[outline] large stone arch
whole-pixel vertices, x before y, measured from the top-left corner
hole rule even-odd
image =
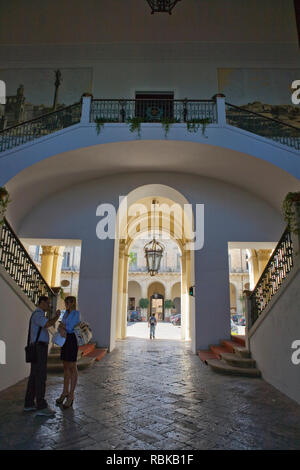
[[[192,238],[193,218],[192,212],[185,213],[188,200],[178,191],[166,185],[151,184],[136,188],[129,194],[123,205],[121,203],[118,211],[116,229],[119,236],[115,242],[112,306],[111,321],[111,343],[115,342],[115,338],[124,338],[126,334],[125,312],[124,308],[127,303],[128,291],[127,293],[128,257],[130,247],[134,240],[134,229],[139,228],[139,236],[143,235],[145,226],[149,220],[149,212],[132,215],[130,209],[133,204],[151,204],[152,197],[159,198],[162,203],[170,207],[174,204],[185,214],[185,222],[184,227],[180,225],[183,219],[182,214],[179,218],[171,216],[167,209],[155,223],[161,234],[166,234],[175,240],[181,252],[182,268],[181,296],[182,302],[182,339],[192,339],[193,348],[195,348],[195,307],[188,294],[188,287],[194,280],[194,252],[190,250],[189,242]]]

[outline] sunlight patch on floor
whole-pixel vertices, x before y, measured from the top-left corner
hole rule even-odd
[[[181,326],[174,326],[169,323],[158,323],[156,330],[155,339],[166,339],[181,340]],[[133,323],[129,322],[127,325],[127,337],[145,338],[149,338],[150,333],[150,329],[146,322],[137,322]]]

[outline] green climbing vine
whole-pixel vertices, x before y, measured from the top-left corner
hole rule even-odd
[[[172,125],[173,124],[178,122],[178,120],[172,118],[168,118],[166,117],[161,119],[161,123],[165,133],[165,137],[167,140],[168,135]]]
[[[94,121],[96,124],[96,130],[98,135],[100,134],[102,129],[104,126],[104,124],[108,121],[104,118],[102,118],[97,116]]]
[[[0,224],[1,226],[4,222],[4,220],[8,205],[11,201],[9,194],[5,187],[0,187]]]
[[[137,132],[139,139],[141,136],[141,128],[142,118],[138,117],[132,117],[127,120],[127,121],[130,127],[129,128],[130,132]]]
[[[205,133],[207,125],[211,124],[212,120],[208,118],[204,118],[202,119],[192,119],[187,121],[187,128],[188,132],[192,132],[196,133],[199,129],[201,125],[202,128],[202,135],[205,135]]]
[[[283,202],[282,207],[284,218],[291,232],[296,234],[300,234],[300,228],[298,225],[297,207],[294,203],[299,203],[296,205],[300,206],[300,192],[289,192],[286,196]]]

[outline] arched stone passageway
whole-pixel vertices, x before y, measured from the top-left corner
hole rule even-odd
[[[126,308],[128,301],[128,260],[131,245],[137,237],[142,239],[145,234],[152,236],[154,231],[160,237],[172,238],[177,244],[181,253],[181,290],[180,294],[182,315],[182,339],[191,341],[195,348],[194,305],[188,294],[188,286],[194,282],[194,253],[189,249],[192,238],[193,218],[192,212],[186,213],[185,204],[189,204],[184,196],[172,188],[164,185],[150,184],[136,189],[127,195],[126,205],[121,203],[118,211],[116,229],[119,236],[115,242],[114,267],[114,274],[111,318],[112,322],[111,333],[112,331],[111,342],[118,338],[126,338]],[[166,292],[162,284],[154,280],[148,287],[148,297],[150,301],[155,295],[164,300]],[[151,210],[152,201],[154,197],[159,203],[160,210],[158,216],[153,220]],[[151,304],[148,311],[151,312]],[[161,319],[163,318],[163,309]]]
[[[148,287],[148,297],[150,301],[149,303],[148,314],[155,314],[158,321],[163,321],[165,318],[165,312],[164,303],[166,299],[165,287],[162,282],[154,281]]]
[[[123,281],[128,272],[128,257],[133,241],[130,236],[116,240],[112,237],[102,240],[97,237],[96,228],[99,221],[98,206],[105,203],[114,208],[123,224],[120,229],[126,234],[126,227],[133,231],[132,222],[137,221],[145,222],[148,218],[132,214],[126,222],[120,211],[119,195],[128,195],[127,206],[146,200],[149,204],[154,196],[158,198],[160,202],[175,201],[182,207],[189,201],[192,205],[194,214],[196,204],[203,204],[205,208],[205,237],[203,249],[192,252],[185,252],[184,245],[179,236],[174,239],[180,252],[180,263],[182,267],[182,313],[183,323],[185,305],[191,304],[197,315],[191,315],[190,333],[184,337],[196,337],[194,349],[207,349],[210,344],[216,344],[222,339],[230,337],[228,263],[228,244],[230,240],[237,240],[246,247],[267,248],[264,243],[276,245],[284,228],[284,223],[280,212],[271,207],[259,194],[250,193],[216,179],[197,176],[199,175],[143,171],[106,176],[65,187],[63,191],[53,192],[52,196],[44,199],[37,193],[35,204],[17,224],[17,233],[24,241],[32,239],[48,240],[50,245],[64,245],[67,239],[82,245],[80,269],[79,292],[79,306],[85,318],[92,326],[95,340],[101,347],[114,348],[116,337],[121,338],[121,322],[118,315],[122,307],[118,300],[123,297],[126,312],[128,292]],[[167,232],[169,217],[165,214],[161,218],[163,231]],[[183,285],[188,286],[195,285],[195,297],[189,296]],[[97,292],[100,300],[95,302],[92,292]],[[184,280],[184,271],[188,265],[187,274],[191,278]],[[173,233],[180,232],[178,224],[173,227]],[[257,240],[261,241],[262,245],[255,246]],[[181,328],[184,332],[187,326],[183,324]],[[124,334],[127,330],[125,321]],[[12,208],[17,205],[13,201]]]

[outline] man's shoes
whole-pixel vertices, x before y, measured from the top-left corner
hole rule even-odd
[[[27,412],[36,411],[37,409],[35,405],[31,405],[33,406],[24,406],[24,412]]]
[[[51,409],[47,407],[43,409],[38,409],[36,413],[36,416],[43,416],[50,417],[54,417],[56,413]]]

